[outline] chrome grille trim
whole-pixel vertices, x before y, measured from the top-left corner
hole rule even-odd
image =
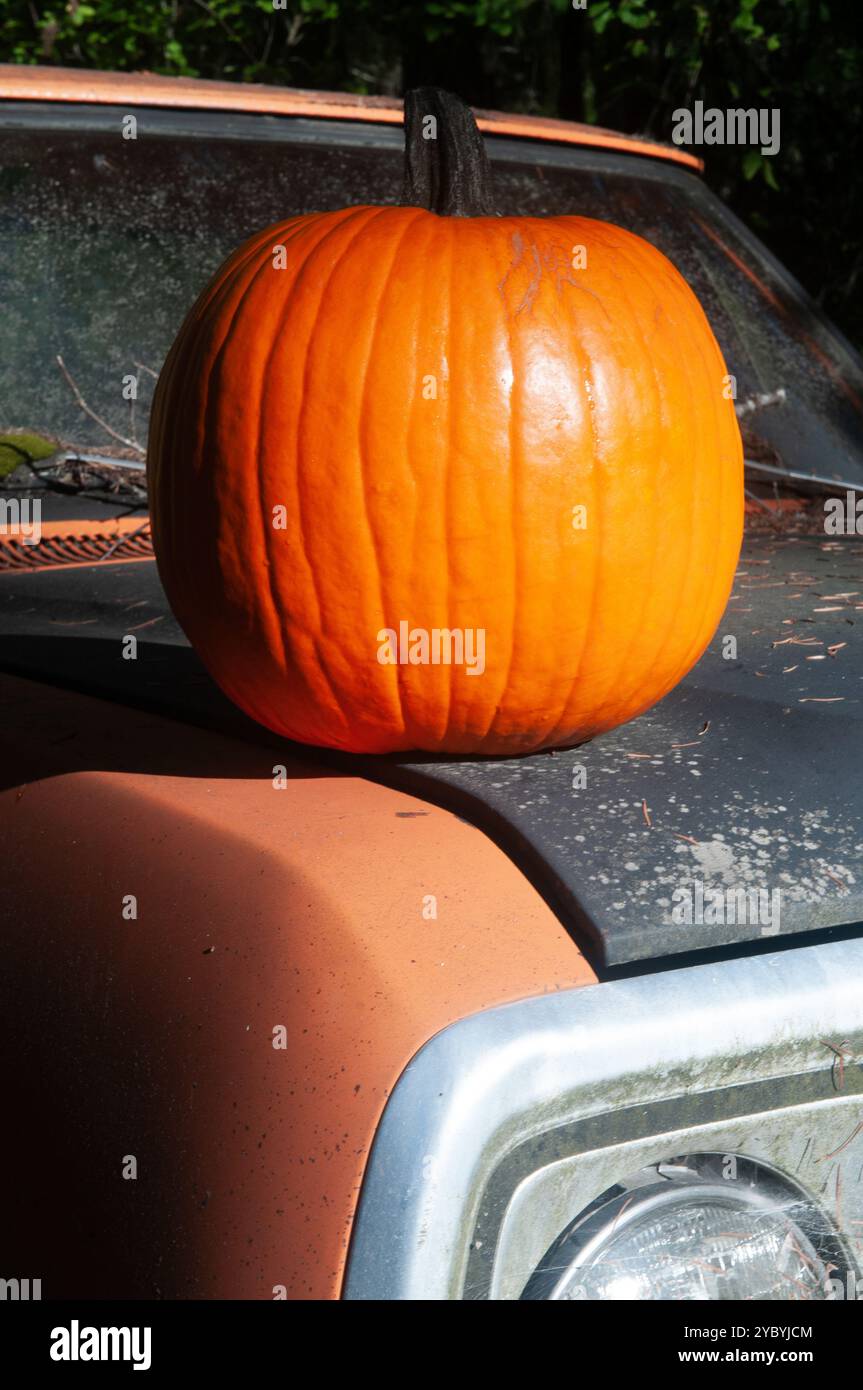
[[[517,1147],[566,1125],[640,1106],[710,1095],[709,1123],[733,1119],[742,1088],[783,1079],[781,1109],[788,1110],[788,1079],[816,1074],[801,1090],[801,1120],[814,1083],[823,1101],[840,1099],[827,1041],[848,1042],[856,1057],[863,1056],[863,940],[853,939],[621,980],[527,1000],[468,1017],[444,1030],[423,1047],[401,1076],[387,1104],[369,1160],[353,1236],[344,1291],[345,1299],[459,1299],[478,1295],[464,1290],[471,1242],[489,1182]],[[860,1062],[847,1065],[841,1084],[849,1096],[860,1087]],[[700,1126],[691,1122],[681,1135],[694,1134]],[[610,1172],[606,1186],[622,1175]]]

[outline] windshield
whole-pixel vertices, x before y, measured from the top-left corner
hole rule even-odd
[[[124,110],[7,102],[0,111],[0,290],[5,328],[0,339],[0,428],[36,431],[76,446],[127,458],[142,457],[155,377],[187,309],[222,260],[253,231],[291,215],[349,204],[400,200],[402,138],[399,130],[284,118],[139,110],[136,140],[121,138]],[[708,314],[736,386],[747,457],[765,468],[863,484],[863,377],[860,360],[773,259],[694,175],[653,159],[496,138],[490,140],[499,209],[505,214],[582,214],[620,224],[656,244],[686,276]]]

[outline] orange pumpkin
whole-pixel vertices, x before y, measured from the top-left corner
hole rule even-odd
[[[410,750],[505,755],[574,744],[630,719],[664,696],[700,657],[724,609],[739,552],[743,510],[741,441],[720,351],[697,299],[671,263],[649,243],[613,225],[574,216],[546,218],[493,216],[483,143],[466,108],[442,92],[420,91],[406,103],[406,206],[362,206],[294,218],[254,236],[225,263],[189,313],[158,382],[151,433],[150,478],[153,533],[160,574],[177,617],[218,684],[243,710],[274,731],[305,742],[366,753]]]

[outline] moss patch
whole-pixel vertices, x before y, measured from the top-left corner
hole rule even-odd
[[[35,434],[22,432],[0,434],[0,479],[5,478],[20,464],[31,460],[36,461],[46,458],[57,452],[58,443]]]

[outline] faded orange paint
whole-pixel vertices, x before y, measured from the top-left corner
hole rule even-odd
[[[48,686],[2,677],[4,875],[3,918],[5,1164],[11,1163],[3,1247],[7,1267],[40,1272],[45,1297],[271,1298],[281,1284],[291,1299],[338,1298],[355,1205],[372,1139],[388,1094],[411,1056],[433,1034],[460,1017],[515,999],[595,982],[594,975],[558,920],[507,857],[483,834],[443,810],[390,789],[297,760],[278,745],[254,746]],[[123,1181],[120,1169],[127,1154],[138,1159],[137,1181]],[[137,920],[123,919],[123,898],[137,897]],[[271,784],[276,763],[288,767],[283,791]],[[423,916],[426,894],[436,897],[437,919]],[[272,1046],[277,1027],[286,1029],[286,1049]]]
[[[345,120],[394,125],[402,125],[402,102],[392,98],[309,90],[253,84],[160,76],[152,73],[118,73],[49,67],[0,64],[0,99],[124,105],[133,104],[181,109],[230,110],[249,113]],[[476,111],[477,125],[483,131],[529,139],[602,148],[664,159],[702,171],[703,161],[679,148],[641,137],[625,135],[598,127],[548,118],[514,115],[491,111]]]
[[[73,539],[81,537],[103,537],[110,534],[131,534],[145,526],[148,517],[140,515],[110,516],[106,518],[96,519],[71,518],[62,520],[43,520],[40,525],[41,536],[50,539],[67,536]]]

